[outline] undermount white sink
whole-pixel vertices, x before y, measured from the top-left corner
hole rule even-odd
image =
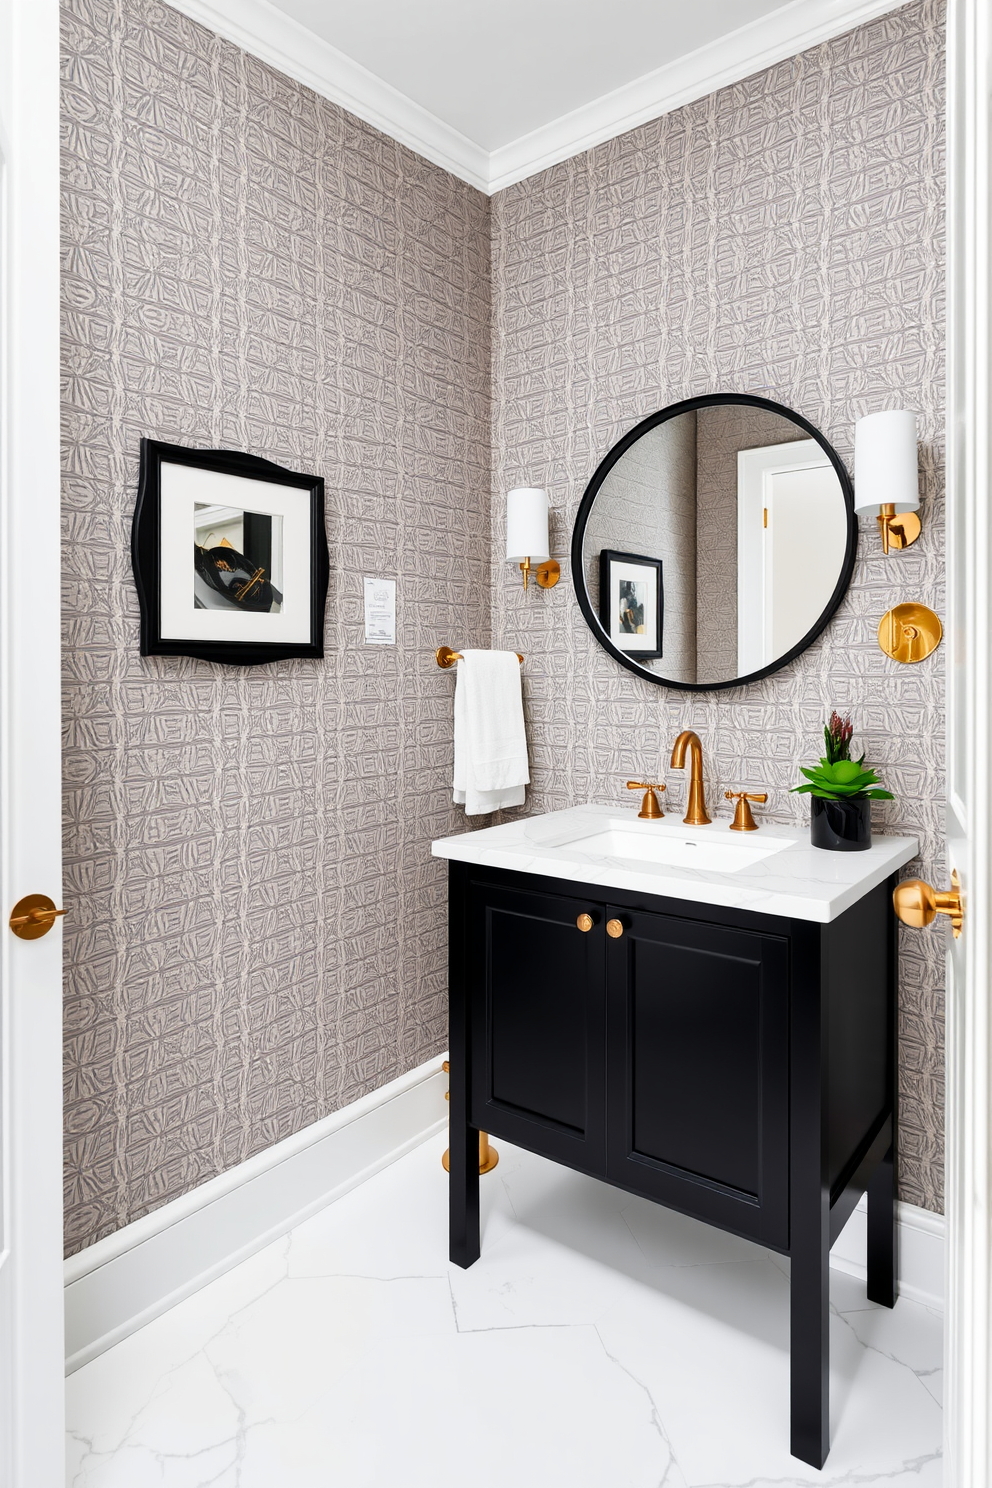
[[[604,861],[632,860],[721,873],[735,872],[794,845],[792,839],[768,838],[758,841],[743,836],[727,837],[725,826],[695,827],[680,831],[646,822],[619,827],[612,824],[605,830],[571,839],[566,845],[572,850]],[[721,833],[717,840],[705,838],[709,830]]]

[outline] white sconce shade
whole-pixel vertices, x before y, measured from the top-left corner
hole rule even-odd
[[[549,506],[546,492],[538,488],[515,488],[507,493],[507,535],[506,558],[508,562],[522,563],[528,560],[544,561],[550,557],[549,536]]]
[[[897,515],[916,511],[919,507],[919,491],[916,414],[905,410],[894,410],[869,414],[857,422],[855,430],[855,509],[858,513],[879,515],[879,508],[887,506]]]

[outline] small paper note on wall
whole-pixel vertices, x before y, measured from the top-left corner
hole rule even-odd
[[[396,640],[396,580],[364,577],[365,626],[365,638],[367,644],[392,645]]]

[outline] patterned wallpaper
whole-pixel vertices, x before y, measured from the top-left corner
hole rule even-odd
[[[422,1061],[446,1044],[445,875],[427,845],[465,819],[450,806],[452,678],[433,664],[437,644],[489,644],[489,201],[474,190],[155,0],[66,0],[64,7],[64,634],[66,982],[66,1245],[71,1253]],[[243,449],[326,478],[332,569],[324,663],[285,662],[243,672],[189,660],[139,658],[137,607],[128,558],[140,435],[192,445]],[[398,645],[363,645],[363,574],[398,577]]]
[[[627,804],[624,780],[669,775],[666,809],[686,799],[682,775],[667,768],[671,743],[683,726],[695,728],[703,741],[711,805],[731,786],[768,786],[767,820],[806,821],[807,805],[787,793],[800,758],[816,758],[823,717],[834,706],[852,713],[862,742],[898,798],[876,809],[880,828],[919,834],[923,852],[911,871],[943,882],[943,650],[918,666],[898,667],[876,645],[877,620],[893,603],[913,597],[943,610],[943,9],[941,0],[921,0],[509,188],[493,199],[494,371],[494,642],[522,650],[533,758],[529,811],[563,808],[585,799]],[[566,569],[571,522],[586,482],[607,449],[640,418],[676,399],[716,390],[759,393],[799,410],[822,429],[850,466],[855,419],[865,412],[902,404],[919,410],[924,534],[911,550],[887,560],[866,520],[852,588],[826,634],[790,668],[749,689],[697,695],[664,690],[625,672],[596,644],[581,618],[567,572],[553,591],[527,591],[499,559],[502,492],[516,484],[546,485],[554,507],[554,551]],[[903,1198],[936,1210],[942,1201],[943,937],[905,931],[901,943],[900,1187]]]

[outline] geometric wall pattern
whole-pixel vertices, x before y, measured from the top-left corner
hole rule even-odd
[[[940,0],[922,0],[487,198],[347,113],[155,0],[63,0],[64,735],[66,950],[66,1249],[75,1251],[426,1059],[446,1043],[445,874],[428,841],[467,825],[450,803],[452,677],[434,666],[434,647],[499,644],[522,650],[532,765],[527,811],[626,798],[624,779],[661,768],[679,729],[693,726],[704,740],[711,803],[731,784],[769,788],[768,819],[803,821],[808,807],[787,793],[831,706],[853,713],[862,742],[898,799],[876,806],[877,826],[921,836],[920,874],[943,882],[943,651],[916,667],[896,667],[876,647],[877,617],[905,597],[943,608],[943,15]],[[785,402],[819,425],[849,464],[857,415],[901,403],[920,412],[924,535],[912,549],[887,561],[865,522],[852,589],[826,632],[800,661],[752,688],[705,695],[666,692],[620,670],[582,624],[566,565],[571,521],[589,474],[619,434],[666,402],[713,390],[744,390]],[[324,662],[279,662],[243,672],[185,658],[140,658],[129,545],[141,437],[244,450],[325,478],[331,566]],[[900,1192],[932,1210],[942,1206],[942,946],[938,934],[902,934]],[[529,591],[499,558],[504,490],[529,482],[548,486],[563,583]],[[363,645],[363,575],[398,578],[397,646]],[[671,805],[682,800],[682,779],[668,771]]]
[[[493,198],[494,388],[494,553],[499,554],[503,491],[521,483],[547,486],[553,510],[556,554],[566,567],[571,522],[587,481],[608,448],[639,420],[670,402],[711,391],[742,391],[769,397],[801,412],[824,432],[851,468],[855,419],[870,411],[903,405],[919,412],[923,535],[912,549],[885,559],[874,522],[863,519],[854,581],[836,617],[809,651],[781,672],[749,688],[701,695],[661,689],[626,672],[598,646],[582,620],[567,571],[554,590],[523,589],[506,564],[494,562],[494,643],[523,651],[533,765],[527,810],[555,809],[588,799],[629,805],[626,778],[668,779],[667,811],[685,799],[682,775],[667,768],[672,741],[687,726],[703,740],[710,803],[725,809],[724,788],[768,788],[767,820],[807,822],[809,802],[788,794],[800,763],[818,757],[823,719],[833,707],[852,714],[862,746],[897,798],[874,807],[877,828],[919,835],[922,856],[906,870],[940,884],[947,879],[943,817],[944,649],[918,666],[898,666],[877,647],[877,621],[892,604],[912,597],[943,613],[944,347],[944,18],[941,0],[920,0],[506,189]],[[901,932],[900,1190],[903,1198],[937,1211],[942,1204],[943,934]]]
[[[68,0],[64,7],[64,648],[66,980],[66,1246],[71,1253],[423,1061],[446,1045],[445,872],[427,845],[465,820],[450,804],[452,678],[433,663],[436,645],[489,645],[489,201],[480,193],[156,0]],[[289,661],[243,670],[182,658],[141,658],[129,547],[141,435],[194,446],[240,449],[325,478],[331,574],[324,662]],[[363,575],[398,579],[397,646],[364,645]]]

